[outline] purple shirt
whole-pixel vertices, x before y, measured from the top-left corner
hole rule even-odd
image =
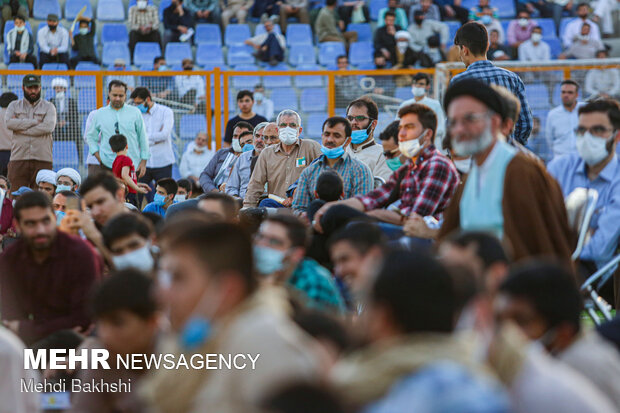
[[[512,45],[518,42],[523,42],[530,39],[533,28],[537,26],[537,23],[533,20],[528,20],[528,25],[523,28],[518,23],[518,19],[510,21],[507,31],[507,40],[509,45]]]

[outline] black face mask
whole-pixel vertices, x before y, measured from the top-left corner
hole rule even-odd
[[[186,66],[188,67],[183,67],[183,70],[189,71],[193,70],[193,67],[191,66]]]
[[[48,26],[49,30],[54,31],[56,30],[57,26],[58,25],[52,25],[48,24]]]
[[[414,19],[416,23],[416,24],[421,25],[424,20],[424,18],[416,18]]]

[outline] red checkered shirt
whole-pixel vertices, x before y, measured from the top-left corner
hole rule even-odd
[[[409,161],[391,175],[388,181],[380,187],[362,196],[357,197],[363,204],[366,211],[387,207],[387,202],[404,167],[406,171],[400,183],[398,198],[401,202],[399,208],[406,217],[414,212],[421,216],[431,215],[439,219],[447,206],[460,180],[458,172],[450,160],[439,152],[432,145],[422,150],[415,163]]]

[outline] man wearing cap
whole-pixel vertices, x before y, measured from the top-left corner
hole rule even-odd
[[[56,193],[67,191],[76,192],[81,184],[81,177],[78,171],[72,168],[64,168],[59,170],[56,174],[55,178],[56,184]]]
[[[52,133],[56,125],[56,110],[53,104],[41,98],[41,84],[40,77],[36,75],[26,75],[23,79],[23,90],[24,98],[10,102],[5,114],[6,127],[13,132],[11,155],[8,167],[8,177],[15,188],[26,186],[36,189],[35,180],[37,172],[41,169],[52,169]]]
[[[38,191],[46,193],[52,199],[56,191],[56,173],[52,170],[46,169],[42,169],[37,172],[36,178],[36,183]]]
[[[502,98],[490,86],[476,79],[465,79],[451,85],[445,94],[444,103],[448,118],[448,132],[451,137],[452,152],[460,156],[472,156],[472,167],[463,184],[459,186],[444,214],[444,221],[438,237],[443,239],[455,230],[492,232],[511,246],[515,261],[528,257],[548,255],[568,264],[574,247],[573,237],[570,230],[562,192],[556,181],[550,176],[541,162],[520,152],[512,146],[498,138],[506,109]]]
[[[48,14],[47,19],[47,27],[42,27],[38,32],[37,37],[40,53],[40,68],[46,63],[64,63],[69,66],[69,50],[70,44],[68,31],[63,27],[59,25],[58,16],[54,14]]]
[[[68,84],[67,79],[61,77],[57,77],[52,80],[51,86],[54,91],[53,97],[48,100],[55,106],[57,114],[57,124],[53,134],[54,140],[71,140],[75,142],[78,150],[78,160],[83,160],[81,140],[79,136],[79,120],[76,99],[68,97]]]

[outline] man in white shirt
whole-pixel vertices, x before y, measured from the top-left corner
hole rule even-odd
[[[130,92],[134,90],[135,86],[135,80],[134,76],[120,75],[116,75],[112,76],[107,76],[106,85],[108,85],[113,80],[120,80],[126,84],[127,88]],[[113,68],[112,70],[116,71],[123,72],[127,70],[125,60],[122,58],[116,58],[113,63]]]
[[[273,22],[267,19],[264,23],[265,32],[245,40],[245,44],[253,47],[256,51],[253,55],[259,60],[265,62],[269,62],[270,65],[274,66],[283,60],[286,47],[286,41],[283,35],[275,32]]]
[[[378,108],[375,102],[366,96],[353,101],[348,105],[346,114],[352,128],[351,140],[351,144],[347,146],[346,151],[353,157],[364,163],[368,166],[375,177],[378,176],[387,181],[392,174],[391,169],[387,166],[386,159],[383,153],[382,145],[376,143],[374,137],[374,131],[377,125],[378,113]]]
[[[606,68],[604,69],[591,69],[586,73],[584,90],[589,99],[601,97],[606,98],[617,98],[620,94],[620,70],[617,68]],[[600,59],[605,59],[609,57],[609,52],[605,49],[597,51],[596,57]]]
[[[46,63],[65,63],[68,67],[69,63],[69,34],[66,29],[58,24],[58,16],[54,14],[48,14],[47,19],[47,27],[43,27],[37,32],[37,37],[40,53],[40,65],[41,67]]]
[[[149,185],[164,178],[170,178],[172,175],[172,166],[175,162],[175,158],[172,146],[172,140],[171,136],[174,125],[174,116],[172,110],[166,106],[160,105],[152,101],[151,95],[148,89],[143,87],[137,87],[130,96],[134,104],[141,111],[144,122],[151,156],[147,162],[145,175],[138,181]],[[153,192],[146,195],[149,202],[152,202]]]
[[[264,86],[261,84],[257,84],[254,89],[254,102],[253,109],[254,113],[262,116],[269,121],[273,119],[274,111],[274,106],[273,101],[265,96],[264,91]]]
[[[179,169],[181,176],[193,180],[199,186],[198,178],[213,156],[215,152],[208,148],[208,135],[204,132],[199,132],[196,137],[194,142],[189,143],[182,157]]]
[[[413,99],[403,101],[398,108],[399,110],[404,107],[415,103],[419,104],[423,104],[429,107],[434,112],[437,117],[437,125],[436,136],[434,144],[437,149],[442,148],[442,141],[445,134],[445,115],[440,103],[436,100],[428,97],[431,85],[431,77],[426,73],[417,73],[413,78],[412,89]],[[397,114],[395,120],[399,119]]]
[[[575,129],[578,125],[578,108],[579,84],[573,80],[569,79],[561,82],[561,96],[562,104],[549,111],[547,118],[545,135],[551,144],[554,157],[562,155],[576,152],[576,144]]]
[[[601,36],[599,28],[597,24],[588,18],[589,10],[589,5],[586,3],[580,3],[577,7],[577,15],[578,17],[568,23],[562,35],[562,41],[564,48],[569,48],[572,44],[577,36],[580,36],[582,31],[582,25],[587,22],[591,28],[589,35],[591,39],[601,41]]]
[[[546,61],[551,60],[550,46],[542,40],[542,28],[538,26],[533,28],[531,37],[519,45],[518,50],[519,61]]]
[[[186,76],[182,75],[180,76],[175,76],[175,83],[178,93],[178,95],[183,103],[190,104],[197,104],[201,101],[205,101],[205,81],[202,76],[194,75],[188,75]],[[183,59],[182,66],[184,71],[193,71],[193,60],[188,58],[189,59]]]

